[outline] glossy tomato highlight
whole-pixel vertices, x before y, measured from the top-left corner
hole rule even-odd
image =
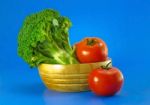
[[[84,39],[80,42],[76,44],[76,53],[77,59],[78,59],[80,63],[90,63],[103,61],[107,60],[108,53],[108,49],[105,43],[102,39],[94,37],[88,37],[90,38],[86,38]]]
[[[113,68],[99,68],[92,71],[89,76],[88,81],[90,89],[97,95],[104,96],[109,96],[113,95],[121,89],[122,85],[124,80],[123,75],[117,68],[111,67]]]

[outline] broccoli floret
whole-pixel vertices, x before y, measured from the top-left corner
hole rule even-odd
[[[26,18],[21,29],[20,30],[18,37],[18,55],[24,59],[31,67],[33,67],[37,66],[42,63],[59,64],[74,64],[79,62],[77,61],[72,48],[69,41],[68,31],[71,26],[71,21],[66,17],[61,16],[57,11],[49,9],[47,9],[42,11],[31,15],[26,17]]]

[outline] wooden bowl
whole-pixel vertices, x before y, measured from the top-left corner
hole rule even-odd
[[[90,72],[94,69],[98,68],[102,66],[106,66],[110,61],[111,63],[111,59],[109,59],[103,62],[90,63],[80,64],[71,64],[67,65],[53,64],[40,64],[38,67],[39,73],[41,78],[43,82],[46,86],[49,90],[50,89],[63,92],[74,92],[87,91],[89,90],[88,83],[88,76]],[[111,64],[108,66],[110,67],[113,65]]]

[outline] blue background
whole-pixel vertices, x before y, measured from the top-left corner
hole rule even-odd
[[[67,105],[132,105],[150,105],[150,70],[149,66],[150,62],[150,19],[150,0],[0,0],[0,105]],[[102,38],[107,44],[109,48],[109,57],[111,57],[113,61],[113,65],[119,68],[123,72],[125,79],[124,85],[121,92],[112,97],[98,97],[90,92],[72,93],[61,93],[47,90],[40,79],[38,74],[38,70],[36,69],[31,70],[27,64],[23,60],[17,56],[17,35],[20,28],[25,17],[30,14],[42,10],[46,8],[52,8],[58,10],[62,15],[67,16],[72,20],[73,25],[70,31],[70,38],[72,44],[79,41],[83,38],[89,36],[94,36]]]

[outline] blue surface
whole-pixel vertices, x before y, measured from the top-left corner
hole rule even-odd
[[[150,61],[150,18],[150,0],[4,0],[0,0],[0,105],[67,105],[150,105],[150,71],[149,67]],[[72,44],[80,40],[85,37],[89,36],[93,36],[100,37],[106,42],[109,48],[109,55],[113,61],[113,65],[119,68],[123,72],[125,79],[124,85],[121,92],[112,97],[97,97],[90,92],[72,93],[61,93],[52,91],[48,91],[42,83],[39,77],[37,69],[31,70],[27,64],[20,58],[17,55],[16,48],[17,50],[17,35],[20,28],[24,19],[28,14],[36,12],[46,8],[52,8],[60,11],[62,15],[68,16],[73,22],[73,26],[70,32],[70,36]]]

